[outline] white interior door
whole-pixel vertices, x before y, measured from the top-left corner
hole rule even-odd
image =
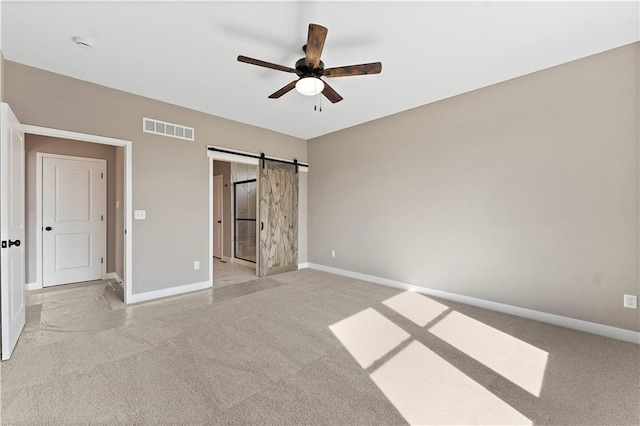
[[[42,253],[43,287],[77,282],[95,280],[103,278],[104,267],[104,225],[106,220],[104,216],[105,170],[105,160],[88,159],[56,156],[42,157]]]
[[[224,188],[222,175],[216,175],[214,178],[214,233],[213,256],[218,258],[222,258],[223,252],[223,188]]]
[[[2,346],[2,360],[9,359],[25,324],[25,305],[24,301],[25,281],[25,251],[24,247],[25,223],[24,183],[25,175],[24,142],[24,133],[18,121],[6,103],[2,103],[0,109],[0,238],[1,242],[0,271],[0,290]]]

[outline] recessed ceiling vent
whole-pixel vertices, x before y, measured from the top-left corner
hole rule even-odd
[[[180,125],[143,117],[143,132],[166,136],[179,139],[194,141],[195,133],[194,128]]]

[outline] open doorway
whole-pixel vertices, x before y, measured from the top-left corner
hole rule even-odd
[[[257,234],[256,230],[257,222],[256,176],[257,166],[225,161],[214,160],[212,173],[213,185],[212,225],[213,235],[212,239],[213,283],[214,288],[247,282],[257,278],[256,269],[257,244],[256,239]]]
[[[123,282],[125,258],[124,171],[124,147],[27,133],[25,140],[26,178],[26,236],[27,240],[26,279],[28,290],[51,289],[55,286],[83,283],[89,292],[99,292],[95,300],[124,304],[125,299]]]
[[[207,150],[210,163],[210,277],[214,288],[221,285],[220,272],[223,268],[220,263],[249,266],[255,276],[262,277],[295,270],[299,267],[299,247],[303,248],[303,267],[306,267],[306,176],[309,166],[294,159],[270,157],[263,153],[253,153],[208,145]],[[216,209],[224,202],[223,231],[229,238],[224,237],[223,259],[214,258],[214,247],[221,238],[215,230],[220,213]],[[221,175],[224,183],[224,195],[217,205],[214,200],[222,197],[214,195],[216,175],[219,183]]]
[[[105,206],[101,219],[105,221],[104,240],[106,247],[101,256],[101,278],[119,283],[118,296],[125,304],[133,301],[132,246],[132,172],[132,141],[30,125],[23,125],[28,152],[25,152],[27,186],[25,190],[26,202],[28,207],[25,224],[27,229],[27,241],[31,240],[29,246],[36,247],[26,260],[26,290],[43,289],[43,234],[47,225],[43,224],[42,207],[42,186],[43,180],[42,169],[38,167],[38,156],[69,156],[93,159],[106,159],[104,178],[113,182],[106,189]],[[72,176],[67,176],[72,181],[78,183]],[[75,278],[67,283],[78,282]],[[75,286],[82,284],[71,284]]]

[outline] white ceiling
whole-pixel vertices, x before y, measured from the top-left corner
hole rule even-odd
[[[2,2],[2,49],[6,59],[306,139],[308,139],[640,40],[638,2],[385,2],[103,2]],[[329,31],[322,58],[327,67],[382,61],[384,71],[379,75],[327,79],[345,100],[333,105],[323,98],[321,114],[313,109],[317,97],[305,97],[293,91],[274,101],[266,96],[295,79],[295,75],[236,62],[239,54],[293,67],[296,60],[303,56],[302,49],[310,21],[328,27]],[[92,50],[79,49],[71,40],[74,35],[88,37],[96,47]]]

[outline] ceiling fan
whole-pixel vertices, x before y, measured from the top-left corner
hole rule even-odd
[[[295,87],[301,94],[310,96],[321,93],[333,103],[340,102],[343,98],[320,77],[326,77],[330,78],[380,73],[383,65],[379,62],[338,67],[325,69],[324,63],[320,60],[328,30],[323,26],[311,23],[309,24],[307,44],[303,46],[305,57],[298,60],[293,68],[271,63],[241,55],[237,57],[237,61],[281,71],[297,74],[298,78],[270,95],[269,98],[276,99],[291,91]]]

